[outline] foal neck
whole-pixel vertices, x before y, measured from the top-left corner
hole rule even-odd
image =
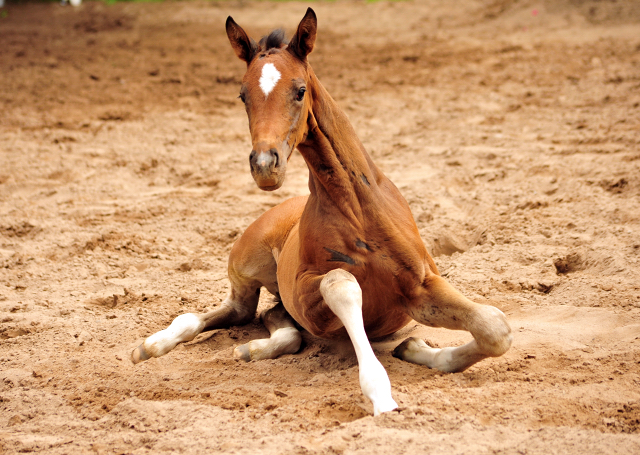
[[[309,166],[309,181],[310,195],[300,222],[300,229],[310,229],[314,238],[322,238],[322,245],[352,245],[350,250],[357,249],[361,255],[363,246],[367,252],[378,251],[381,258],[394,258],[383,267],[396,267],[395,275],[400,282],[399,293],[406,291],[410,294],[423,281],[427,268],[438,274],[436,265],[426,251],[408,204],[395,186],[375,165],[361,143],[347,117],[310,70],[311,78],[308,88],[313,98],[313,106],[308,115],[308,133],[306,139],[297,146]]]
[[[362,205],[371,200],[373,195],[379,191],[379,186],[385,177],[373,162],[360,141],[347,117],[319,81],[311,69],[309,69],[311,77],[309,86],[313,100],[312,107],[308,117],[308,133],[306,139],[297,146],[308,165],[310,174],[309,183],[311,196],[330,200],[346,215],[361,224],[362,218]]]

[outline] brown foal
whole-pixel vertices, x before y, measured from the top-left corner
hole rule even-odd
[[[259,217],[234,245],[229,260],[230,294],[218,309],[206,314],[182,314],[169,327],[147,338],[131,355],[135,363],[165,354],[181,342],[192,340],[199,332],[248,323],[254,318],[262,286],[278,298],[279,303],[261,315],[272,337],[236,347],[234,357],[250,361],[298,352],[302,338],[294,322],[318,337],[348,336],[354,345],[359,366],[361,390],[372,402],[375,415],[397,408],[386,371],[374,354],[368,339],[394,333],[413,319],[428,326],[470,331],[474,340],[462,346],[437,349],[416,338],[407,339],[395,349],[394,356],[446,372],[462,371],[484,358],[503,355],[511,345],[511,331],[502,312],[495,307],[471,302],[443,279],[423,243],[407,203],[393,183],[375,165],[357,137],[349,121],[316,77],[307,59],[315,44],[317,21],[315,13],[309,8],[288,44],[277,30],[256,43],[229,17],[225,26],[233,50],[247,65],[240,94],[247,111],[253,149],[250,154],[251,173],[260,189],[272,191],[283,184],[288,159],[297,147],[308,165],[310,196],[290,199]]]

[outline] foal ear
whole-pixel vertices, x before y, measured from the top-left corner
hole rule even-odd
[[[291,39],[288,48],[291,52],[301,60],[305,60],[308,55],[313,49],[315,43],[317,30],[317,18],[315,12],[309,7],[305,15],[301,21],[295,34]]]
[[[254,40],[250,38],[244,30],[229,16],[226,21],[226,31],[232,47],[239,58],[247,63],[248,66],[257,52],[257,45]]]

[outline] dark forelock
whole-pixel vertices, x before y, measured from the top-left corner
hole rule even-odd
[[[276,29],[269,33],[269,34],[262,37],[259,43],[260,49],[262,51],[266,51],[270,49],[274,49],[280,48],[289,43],[285,38],[284,29]]]

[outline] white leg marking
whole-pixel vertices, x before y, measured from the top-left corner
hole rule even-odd
[[[430,347],[421,339],[413,337],[406,340],[395,349],[394,354],[403,360],[437,369],[444,372],[453,372],[457,371],[453,356],[457,348],[448,347],[441,349]]]
[[[275,87],[277,83],[281,77],[281,74],[272,63],[266,63],[263,67],[261,76],[259,82],[260,87],[265,95],[266,98]]]
[[[372,401],[375,415],[394,410],[398,407],[391,395],[391,385],[385,369],[375,356],[365,332],[362,316],[362,293],[360,287],[354,277],[349,273],[339,268],[328,273],[322,281],[320,289],[326,303],[341,321],[346,329],[353,344],[358,359],[360,384],[364,395]]]
[[[234,358],[241,359],[246,361],[253,360],[274,359],[284,354],[292,354],[298,352],[302,341],[302,337],[300,333],[296,328],[290,327],[285,327],[276,330],[272,333],[270,338],[253,340],[246,344],[238,347],[234,351]]]
[[[205,323],[203,320],[193,313],[186,313],[175,318],[169,327],[154,334],[147,338],[143,344],[145,350],[150,357],[158,357],[163,355],[170,351],[179,343],[192,340],[203,330]]]

